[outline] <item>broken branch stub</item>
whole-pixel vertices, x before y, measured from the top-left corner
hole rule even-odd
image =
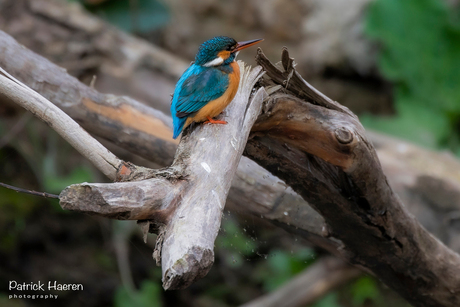
[[[61,206],[65,209],[100,215],[112,218],[142,220],[144,228],[159,231],[154,258],[161,261],[163,276],[163,288],[168,289],[178,289],[187,287],[196,280],[206,275],[214,261],[214,242],[219,230],[222,214],[233,177],[236,171],[250,131],[260,112],[265,91],[261,89],[250,99],[254,84],[262,74],[260,66],[251,70],[239,62],[241,73],[240,87],[233,101],[225,110],[227,125],[196,125],[185,130],[171,167],[159,170],[143,171],[142,176],[136,176],[136,181],[101,184],[84,183],[70,186],[60,194]],[[144,227],[147,222],[150,227]]]

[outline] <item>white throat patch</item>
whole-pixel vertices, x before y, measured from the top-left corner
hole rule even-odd
[[[221,65],[224,61],[224,59],[220,57],[219,57],[215,58],[215,59],[204,64],[203,66],[208,67]]]

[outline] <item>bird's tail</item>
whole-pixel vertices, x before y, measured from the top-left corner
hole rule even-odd
[[[174,130],[173,139],[176,139],[182,131],[184,125],[187,119],[187,117],[183,117],[179,118],[180,117],[173,116],[173,120]]]

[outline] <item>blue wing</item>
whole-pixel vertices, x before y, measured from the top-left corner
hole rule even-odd
[[[175,106],[176,110],[176,116],[180,117],[184,117],[190,114],[198,111],[210,101],[217,99],[224,94],[228,87],[229,83],[228,77],[220,70],[212,67],[198,67],[198,69],[193,69],[198,72],[190,75],[184,80],[180,87],[180,89]]]
[[[171,110],[174,126],[174,139],[180,134],[188,116],[198,111],[208,103],[208,102],[216,99],[223,95],[229,86],[229,78],[225,73],[218,69],[211,67],[204,67],[192,64],[184,73],[177,83],[172,101]]]

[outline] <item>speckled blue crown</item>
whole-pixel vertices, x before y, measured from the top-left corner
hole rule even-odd
[[[202,65],[215,59],[220,51],[226,50],[228,48],[237,44],[237,42],[232,38],[224,36],[217,36],[201,44],[195,58],[195,64]]]

